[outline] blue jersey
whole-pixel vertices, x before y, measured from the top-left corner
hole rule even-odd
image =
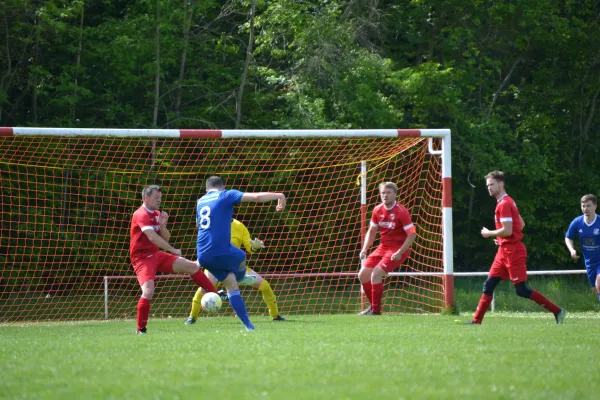
[[[215,256],[226,254],[229,252],[231,245],[231,224],[233,217],[233,210],[234,206],[239,204],[244,193],[236,190],[225,190],[221,191],[210,191],[205,195],[198,199],[196,206],[196,215],[198,227],[197,248],[199,258],[203,254],[209,254]]]
[[[585,222],[585,218],[583,215],[574,219],[571,223],[566,234],[566,238],[573,240],[578,235],[581,246],[581,250],[585,263],[586,267],[594,266],[600,264],[600,217],[596,214],[594,220],[590,225]]]

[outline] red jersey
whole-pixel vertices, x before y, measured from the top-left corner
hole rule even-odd
[[[502,229],[502,222],[512,222],[512,234],[507,237],[496,237],[499,245],[510,243],[519,243],[523,237],[521,222],[521,220],[518,209],[514,200],[506,194],[497,202],[495,210],[495,225],[496,229]]]
[[[159,251],[159,247],[151,242],[143,231],[150,229],[152,229],[157,232],[161,229],[158,220],[160,213],[158,210],[150,211],[142,205],[139,209],[134,212],[131,223],[130,234],[130,257],[132,262],[136,260]]]
[[[411,215],[405,207],[396,202],[390,209],[386,209],[385,204],[380,204],[374,208],[370,224],[379,227],[381,238],[380,245],[385,248],[392,248],[396,249],[401,247],[409,234],[414,232],[415,228],[411,220]]]

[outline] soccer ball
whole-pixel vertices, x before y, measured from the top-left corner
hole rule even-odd
[[[202,309],[208,312],[215,312],[219,311],[222,305],[222,301],[219,295],[215,293],[207,293],[202,296],[201,303]]]

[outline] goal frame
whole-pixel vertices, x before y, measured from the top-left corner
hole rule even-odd
[[[101,128],[59,128],[37,127],[0,127],[0,137],[15,136],[102,137],[125,137],[222,139],[245,138],[290,138],[294,137],[317,138],[351,138],[386,137],[390,138],[419,137],[429,138],[428,149],[429,153],[441,157],[442,211],[442,244],[443,254],[442,258],[443,270],[444,305],[447,310],[454,309],[454,276],[453,253],[452,212],[451,136],[451,129],[337,129],[265,130],[243,129],[238,130],[194,129],[135,129]],[[363,242],[366,234],[367,224],[367,206],[366,202],[367,170],[364,162],[361,166],[361,238]],[[441,149],[434,149],[433,139],[441,139]]]

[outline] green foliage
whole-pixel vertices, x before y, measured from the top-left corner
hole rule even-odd
[[[328,1],[262,0],[257,1],[255,39],[243,103],[242,127],[249,128],[373,128],[450,127],[453,133],[455,260],[458,269],[487,269],[494,248],[477,234],[482,226],[492,226],[493,199],[488,198],[481,177],[494,168],[507,171],[509,192],[517,201],[527,223],[526,235],[531,267],[555,268],[571,264],[561,239],[570,220],[578,214],[578,200],[583,193],[599,193],[600,111],[600,20],[600,4],[592,0],[558,2],[554,0],[488,3],[477,0],[411,0],[368,2],[333,0]],[[100,2],[56,0],[42,2],[11,0],[0,2],[0,126],[152,127],[155,92],[154,8],[157,1]],[[236,102],[248,41],[248,1],[230,2],[213,0],[187,2],[160,0],[160,83],[158,127],[179,128],[231,128],[235,125]],[[160,167],[170,167],[167,160],[159,159]]]

